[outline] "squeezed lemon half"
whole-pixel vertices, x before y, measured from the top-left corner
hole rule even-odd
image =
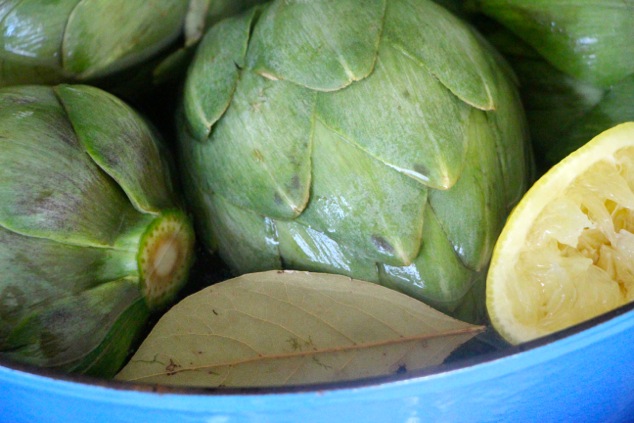
[[[627,122],[605,131],[553,167],[538,180],[525,195],[510,215],[495,246],[487,279],[486,298],[487,308],[493,327],[511,343],[525,342],[563,329],[618,307],[634,299],[634,122]]]

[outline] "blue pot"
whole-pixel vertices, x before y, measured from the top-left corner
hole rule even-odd
[[[464,421],[607,422],[634,421],[634,305],[628,305],[613,312],[552,336],[523,345],[459,360],[414,374],[342,384],[280,389],[201,390],[136,385],[55,374],[6,362],[0,363],[0,422],[135,422],[236,422],[241,421],[309,422],[313,421],[374,422]]]

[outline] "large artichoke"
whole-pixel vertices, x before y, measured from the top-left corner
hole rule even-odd
[[[145,330],[149,315],[169,303],[186,280],[193,253],[193,230],[176,196],[168,157],[156,134],[136,112],[115,97],[93,87],[62,85],[56,87],[30,86],[0,88],[0,357],[35,365],[109,377],[119,370],[136,338]]]
[[[573,2],[562,0],[473,0],[469,7],[488,16],[502,25],[502,30],[486,22],[485,34],[507,58],[519,77],[522,95],[539,162],[544,168],[548,168],[603,131],[619,123],[634,120],[634,0],[581,0]]]
[[[509,70],[477,33],[439,5],[427,0],[347,0],[293,1],[275,1],[215,25],[201,41],[185,82],[180,128],[181,162],[186,188],[207,248],[218,252],[236,274],[266,269],[292,268],[339,273],[389,286],[472,321],[477,318],[460,307],[474,285],[480,287],[493,245],[508,212],[526,189],[530,163],[523,112]],[[478,290],[475,305],[484,303]]]

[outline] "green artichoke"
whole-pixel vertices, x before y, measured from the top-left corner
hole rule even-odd
[[[336,273],[383,284],[469,320],[475,320],[483,302],[481,287],[493,245],[508,212],[527,188],[531,164],[522,109],[510,72],[493,49],[471,28],[437,4],[423,0],[351,0],[289,1],[276,1],[216,24],[202,39],[185,80],[179,127],[182,170],[185,188],[200,229],[202,240],[210,251],[216,251],[235,273],[287,268]]]
[[[634,0],[582,0],[573,2],[558,0],[521,1],[517,0],[474,0],[472,7],[503,25],[504,29],[495,28],[488,24],[487,37],[506,57],[520,79],[521,92],[536,152],[541,166],[546,169],[556,163],[599,133],[619,123],[634,120]]]
[[[98,83],[106,88],[131,94],[144,84],[149,84],[152,78],[166,79],[163,73],[169,66],[164,63],[168,54],[174,54],[182,44],[189,46],[198,42],[204,28],[217,20],[254,4],[255,0],[229,1],[225,0],[62,0],[53,2],[41,0],[9,0],[0,3],[0,86],[23,84],[54,84],[62,82]]]
[[[62,85],[56,87],[34,86],[4,87],[0,94],[0,357],[34,365],[109,377],[118,371],[138,337],[145,329],[151,313],[168,305],[186,280],[193,256],[194,236],[190,221],[176,195],[168,155],[152,128],[132,109],[117,98],[94,87]]]

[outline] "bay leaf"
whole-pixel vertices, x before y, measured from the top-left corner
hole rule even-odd
[[[161,318],[126,366],[117,374],[116,379],[143,383],[203,387],[243,387],[288,386],[349,380],[400,373],[439,364],[456,348],[485,328],[453,319],[410,297],[379,285],[338,275],[297,271],[267,271],[245,275],[210,286],[182,300]]]

